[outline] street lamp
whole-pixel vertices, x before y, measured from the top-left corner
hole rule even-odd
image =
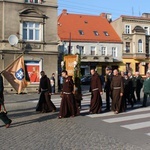
[[[64,65],[64,61],[61,61],[61,67],[63,70]]]

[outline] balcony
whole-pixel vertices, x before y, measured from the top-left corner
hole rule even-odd
[[[81,55],[81,62],[113,62],[113,57],[109,55],[106,56],[102,55]]]
[[[130,52],[126,53],[128,52],[123,52],[122,57],[124,59],[132,59],[133,57],[133,53],[128,53]]]
[[[124,59],[135,59],[142,60],[146,58],[147,57],[149,57],[145,55],[147,54],[143,53],[137,53],[125,52],[127,51],[123,52],[122,57]]]
[[[140,60],[138,59],[142,60],[146,58],[146,54],[144,53],[134,53],[133,56],[134,59],[137,59]]]

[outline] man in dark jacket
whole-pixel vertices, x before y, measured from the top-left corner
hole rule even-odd
[[[136,87],[136,83],[135,78],[132,74],[131,72],[128,72],[129,81],[129,85],[130,89],[129,94],[130,98],[129,96],[129,100],[132,104],[136,102],[135,94],[134,94]]]
[[[146,75],[146,79],[144,80],[143,87],[144,96],[143,101],[143,107],[146,107],[147,99],[148,95],[150,98],[150,72],[147,72]]]
[[[55,92],[55,73],[52,73],[52,75],[50,79],[51,87],[51,93],[54,94]]]
[[[106,107],[105,111],[110,111],[110,98],[111,94],[110,91],[111,93],[110,86],[111,82],[113,74],[112,76],[112,69],[109,67],[107,67],[106,70],[105,83],[104,92],[106,92]]]
[[[10,125],[12,121],[13,120],[9,119],[6,113],[6,110],[4,104],[4,97],[3,92],[4,88],[3,83],[3,79],[0,73],[0,119],[5,123],[5,127],[8,128],[9,128]],[[3,106],[4,107],[4,111],[1,111],[1,107]]]
[[[130,104],[132,108],[133,106],[133,102],[131,98],[130,99],[132,87],[132,82],[129,78],[126,72],[124,75],[124,92],[123,97],[125,105],[125,108],[127,108],[127,101],[129,105]]]
[[[136,86],[136,91],[137,101],[140,101],[140,93],[143,86],[143,81],[142,77],[139,72],[135,72],[135,76]]]

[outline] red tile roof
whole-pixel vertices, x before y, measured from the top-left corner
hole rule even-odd
[[[94,42],[103,42],[118,43],[122,42],[120,38],[115,31],[111,25],[107,20],[107,19],[101,16],[84,15],[78,14],[68,14],[65,10],[58,18],[58,35],[61,41],[68,41],[71,33],[71,40],[74,41]],[[82,30],[84,34],[85,35],[80,35],[78,30]],[[94,33],[94,31],[97,31],[99,34],[97,37]],[[106,31],[109,35],[110,36],[107,36],[103,33]]]

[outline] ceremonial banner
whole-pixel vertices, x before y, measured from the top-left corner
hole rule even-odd
[[[68,75],[73,77],[74,75],[74,68],[78,61],[78,55],[66,55],[68,56],[64,56],[65,66],[66,64],[66,69],[68,73]]]
[[[18,93],[18,94],[22,92],[23,90],[23,89],[27,87],[27,82],[25,78],[25,71],[24,60],[23,56],[21,56],[18,58],[10,65],[4,70],[2,72],[3,75],[6,79]]]

